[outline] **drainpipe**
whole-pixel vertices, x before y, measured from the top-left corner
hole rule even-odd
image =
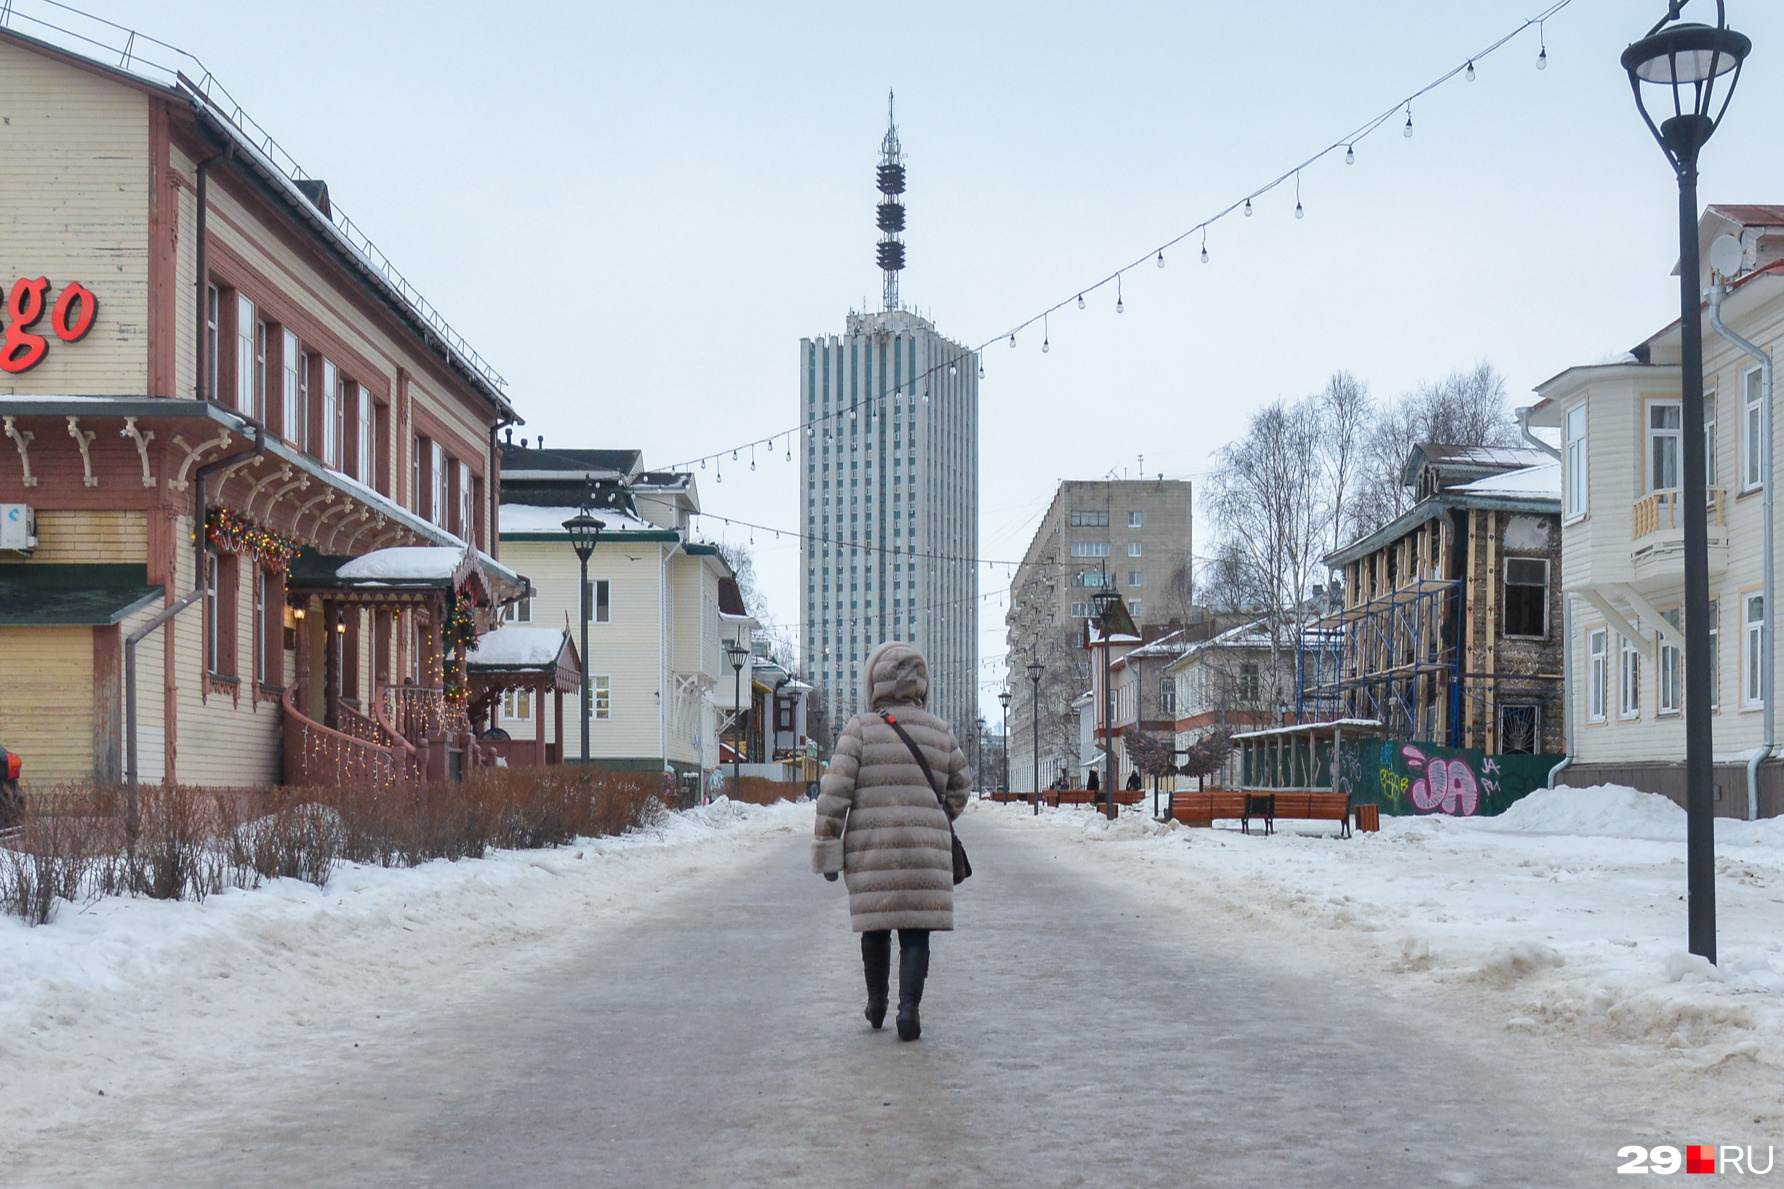
[[[207,329],[209,293],[207,251],[208,174],[212,167],[233,158],[234,146],[233,141],[221,152],[200,162],[196,168],[196,236],[195,259],[197,278],[197,363],[196,386],[198,398],[206,400],[215,399],[216,394],[210,390]]]
[[[1772,470],[1773,462],[1772,422],[1773,363],[1770,355],[1728,328],[1722,321],[1719,309],[1728,289],[1719,281],[1708,288],[1710,322],[1727,341],[1761,364],[1761,471],[1763,519],[1763,600],[1764,614],[1762,630],[1761,679],[1763,734],[1761,746],[1748,761],[1746,772],[1748,821],[1758,818],[1758,767],[1775,748],[1774,669],[1774,520]]]
[[[138,784],[139,780],[137,715],[136,655],[137,645],[184,610],[202,599],[207,589],[207,568],[204,564],[204,534],[203,523],[206,481],[211,474],[237,465],[262,453],[265,447],[264,430],[258,424],[250,422],[254,443],[251,447],[200,466],[195,473],[193,503],[195,587],[130,634],[124,642],[126,743],[126,834],[134,842],[139,828]]]
[[[1561,760],[1549,770],[1546,787],[1553,789],[1559,776],[1574,761],[1571,749],[1575,736],[1573,698],[1570,690],[1571,680],[1571,646],[1573,637],[1571,630],[1571,594],[1563,591],[1563,668],[1562,673],[1564,746],[1568,749]]]
[[[1522,406],[1515,410],[1518,425],[1521,435],[1526,443],[1558,460],[1562,457],[1559,449],[1534,434],[1529,427],[1528,419],[1533,410],[1533,406]]]

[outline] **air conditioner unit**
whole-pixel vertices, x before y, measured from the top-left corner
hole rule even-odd
[[[38,543],[36,534],[34,509],[28,504],[0,504],[0,550],[28,553],[34,550]]]

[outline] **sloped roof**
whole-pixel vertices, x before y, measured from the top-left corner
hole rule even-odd
[[[474,671],[535,669],[549,671],[564,659],[575,666],[575,650],[568,631],[558,628],[505,625],[480,637],[466,657],[467,664]]]
[[[500,446],[503,473],[516,472],[523,474],[560,473],[567,475],[604,475],[630,479],[640,471],[642,466],[642,451],[634,449],[542,448],[503,442]]]
[[[1559,459],[1546,459],[1543,463],[1491,476],[1452,488],[1452,492],[1465,495],[1499,495],[1561,498],[1561,464]]]
[[[0,563],[0,625],[37,627],[111,625],[162,599],[164,587],[147,583],[144,564],[112,563],[71,564],[36,562]]]
[[[1729,204],[1715,203],[1706,205],[1706,213],[1714,213],[1743,226],[1773,226],[1784,227],[1784,204]]]

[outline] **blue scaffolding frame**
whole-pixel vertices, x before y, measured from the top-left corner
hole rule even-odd
[[[1423,739],[1436,734],[1422,719],[1424,708],[1442,702],[1441,743],[1460,746],[1463,686],[1457,612],[1462,587],[1459,580],[1419,578],[1390,592],[1314,621],[1297,638],[1298,712],[1304,722],[1349,718],[1378,720],[1391,738]]]

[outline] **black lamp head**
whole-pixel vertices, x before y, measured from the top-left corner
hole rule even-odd
[[[1717,0],[1717,25],[1677,21],[1686,0],[1671,0],[1667,15],[1643,38],[1628,47],[1619,58],[1629,77],[1641,116],[1676,170],[1695,163],[1697,154],[1719,124],[1731,98],[1743,64],[1752,48],[1750,38],[1726,27],[1724,2]],[[1718,94],[1718,79],[1729,76]]]
[[[592,517],[585,508],[563,523],[564,530],[569,535],[573,549],[581,562],[586,562],[592,554],[598,542],[599,534],[605,526],[604,522]]]

